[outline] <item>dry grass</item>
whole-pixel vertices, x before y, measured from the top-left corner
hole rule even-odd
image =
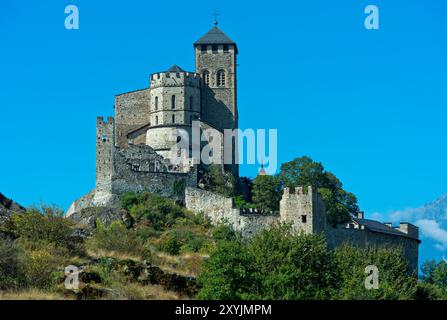
[[[177,256],[173,256],[159,251],[156,255],[156,264],[164,271],[170,273],[175,273],[184,276],[196,277],[200,271],[201,266],[204,258],[208,257],[208,255],[196,253],[190,253]]]
[[[162,286],[158,285],[144,285],[136,283],[128,283],[118,288],[114,288],[115,293],[107,297],[106,299],[115,300],[172,300],[187,299],[187,297],[184,297],[173,291],[166,290]]]
[[[111,251],[99,249],[94,250],[88,249],[87,251],[87,255],[93,258],[99,258],[110,257],[115,258],[119,260],[125,260],[142,261],[142,257],[125,253],[113,251]]]
[[[38,289],[27,289],[19,291],[0,291],[0,300],[72,300],[74,297],[65,296],[62,294],[54,292],[43,291]]]

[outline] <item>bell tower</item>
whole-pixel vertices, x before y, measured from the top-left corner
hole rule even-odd
[[[198,40],[194,44],[196,73],[200,74],[202,79],[201,102],[201,120],[207,123],[223,133],[225,129],[234,129],[238,128],[237,89],[237,59],[238,49],[236,43],[217,27],[217,20],[214,27]],[[237,136],[236,133],[232,145],[232,164],[225,165],[225,169],[238,176],[238,167],[236,160],[238,156],[237,151]]]

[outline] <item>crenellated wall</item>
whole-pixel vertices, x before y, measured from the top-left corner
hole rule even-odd
[[[417,227],[407,223],[402,224],[397,228],[392,228],[378,222],[361,218],[355,219],[344,224],[339,224],[336,228],[326,224],[326,213],[323,201],[312,187],[303,188],[299,187],[293,190],[285,188],[280,204],[280,215],[262,214],[255,209],[245,210],[235,207],[233,199],[211,192],[195,188],[187,188],[185,192],[185,202],[188,209],[194,212],[201,212],[209,218],[213,224],[226,223],[230,225],[237,231],[241,232],[244,237],[249,237],[280,222],[291,224],[297,233],[312,234],[324,233],[329,247],[333,249],[346,243],[362,247],[370,246],[402,248],[403,253],[407,260],[411,271],[417,270],[418,264],[418,249],[419,243]]]

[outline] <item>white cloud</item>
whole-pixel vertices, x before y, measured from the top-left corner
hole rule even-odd
[[[447,249],[447,230],[443,229],[439,223],[434,220],[423,219],[416,221],[416,225],[420,228],[422,235],[435,241],[436,241],[435,247],[439,250],[443,251]]]
[[[426,211],[424,207],[419,207],[417,208],[409,208],[392,212],[388,215],[390,222],[411,221],[418,219],[424,218],[424,215]]]

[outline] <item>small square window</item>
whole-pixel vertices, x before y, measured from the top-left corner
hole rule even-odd
[[[224,52],[228,52],[229,50],[229,46],[227,45],[223,45],[223,50]]]
[[[201,45],[201,50],[202,52],[206,52],[207,50],[207,46],[205,45]]]
[[[306,215],[302,215],[301,218],[301,222],[303,223],[307,223],[307,216]]]
[[[212,45],[212,49],[213,53],[217,52],[218,50],[218,45]]]

